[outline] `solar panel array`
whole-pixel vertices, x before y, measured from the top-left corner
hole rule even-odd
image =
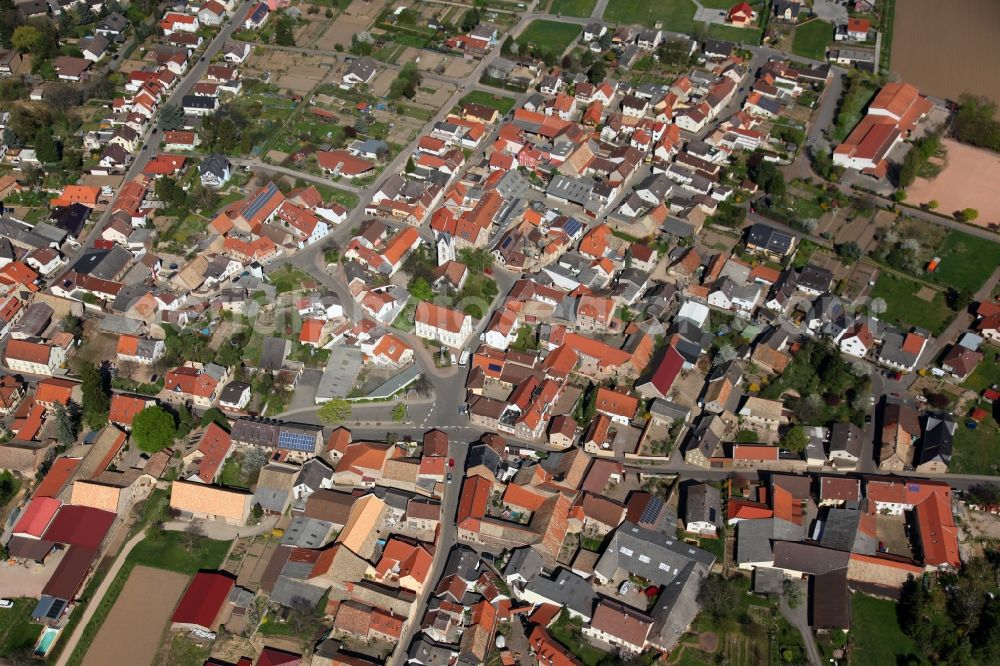
[[[649,524],[655,522],[664,504],[663,500],[660,498],[655,496],[651,497],[640,517],[639,523]]]
[[[283,430],[279,434],[278,444],[280,448],[298,451],[309,452],[314,451],[316,438],[314,434],[291,432]]]
[[[253,218],[263,207],[278,190],[276,184],[270,183],[265,190],[258,195],[243,211],[243,216],[248,219]]]

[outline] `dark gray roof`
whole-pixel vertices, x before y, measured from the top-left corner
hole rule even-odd
[[[735,560],[739,564],[757,562],[767,562],[772,560],[774,544],[778,542],[802,540],[804,534],[803,527],[782,519],[769,518],[740,520],[737,525],[736,536]]]
[[[243,394],[250,386],[248,383],[239,381],[231,381],[224,386],[220,394],[220,401],[231,403],[238,401]]]
[[[653,415],[666,419],[675,420],[686,421],[690,413],[690,409],[668,400],[656,398],[649,407],[649,412]]]
[[[504,576],[508,578],[517,573],[526,580],[530,580],[541,573],[543,566],[543,560],[540,554],[535,550],[529,547],[522,547],[513,551],[507,564],[504,570]]]
[[[850,557],[850,553],[826,548],[810,544],[785,541],[779,541],[774,544],[774,567],[787,570],[818,575],[846,568]]]
[[[470,448],[466,461],[466,469],[471,469],[480,465],[484,466],[488,469],[495,475],[498,473],[501,462],[499,454],[492,448],[484,444],[480,443]]]
[[[747,243],[764,248],[769,251],[779,255],[784,255],[789,252],[794,242],[795,237],[788,233],[767,225],[760,223],[755,223],[749,229],[747,233]]]
[[[333,475],[333,469],[322,460],[318,458],[313,458],[304,463],[294,483],[294,486],[304,485],[313,491],[319,490],[323,481],[331,479]]]
[[[718,488],[703,483],[687,487],[686,495],[685,525],[694,522],[709,522],[719,527],[722,523],[721,494]]]
[[[950,415],[943,413],[936,413],[927,416],[924,427],[924,433],[921,439],[921,447],[915,464],[922,464],[937,460],[947,464],[951,460],[953,445],[953,439],[956,428],[956,423]]]
[[[564,606],[586,618],[591,618],[597,596],[590,583],[578,575],[566,569],[559,568],[551,578],[540,575],[529,581],[525,586],[525,591],[529,591],[542,597],[557,605]]]
[[[808,264],[801,269],[798,279],[798,285],[815,291],[824,292],[828,290],[833,280],[833,273],[828,269],[816,266],[812,264]]]
[[[465,546],[456,546],[449,554],[441,578],[451,575],[456,575],[463,580],[470,582],[476,580],[479,574],[479,555],[471,549]]]
[[[815,629],[849,629],[851,625],[850,591],[847,580],[847,567],[839,569],[811,577],[808,596],[810,601],[809,616],[809,624]]]
[[[282,544],[305,548],[319,548],[325,545],[328,536],[335,526],[330,522],[304,516],[298,516],[292,519],[281,540]]]
[[[858,427],[851,423],[847,422],[837,422],[832,425],[830,439],[830,449],[831,453],[835,451],[845,451],[855,457],[860,457],[862,452],[862,439],[863,433]]]
[[[784,574],[781,570],[761,566],[754,568],[753,579],[754,592],[760,594],[779,594],[783,592]]]
[[[708,569],[715,561],[715,555],[665,534],[644,528],[627,521],[616,530],[594,570],[604,579],[610,580],[619,568],[634,574],[642,576],[656,584],[667,585],[688,562],[694,562]]]

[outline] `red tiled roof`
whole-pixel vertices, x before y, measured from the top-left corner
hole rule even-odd
[[[34,491],[33,497],[38,498],[46,497],[50,498],[60,494],[82,462],[82,458],[71,458],[61,457],[54,460],[48,472],[43,480]]]
[[[202,571],[197,573],[188,586],[176,609],[171,618],[172,623],[198,626],[209,630],[213,629],[220,610],[234,587],[235,581],[227,575]]]
[[[214,480],[230,449],[232,441],[229,433],[216,423],[212,421],[206,429],[199,442],[198,449],[204,456],[199,463],[198,475],[202,482],[210,483]]]
[[[56,515],[62,504],[59,500],[43,496],[35,496],[28,504],[26,508],[20,516],[13,530],[13,534],[26,535],[41,538]]]
[[[94,550],[100,546],[116,518],[116,514],[108,511],[85,506],[64,505],[43,535],[46,540]]]

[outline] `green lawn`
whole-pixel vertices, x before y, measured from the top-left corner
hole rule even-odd
[[[294,291],[302,288],[303,282],[313,280],[308,274],[296,268],[286,266],[273,273],[269,274],[268,277],[275,288],[278,294]]]
[[[994,242],[973,236],[963,231],[953,230],[945,238],[934,254],[943,260],[935,272],[927,274],[926,280],[974,292],[981,287],[1000,263],[1000,243]]]
[[[819,20],[813,20],[796,27],[792,48],[793,54],[816,60],[826,61],[826,48],[833,36],[833,26],[829,23]]]
[[[708,36],[715,39],[730,41],[737,43],[756,45],[760,44],[762,33],[762,29],[755,27],[749,27],[743,28],[730,25],[725,25],[713,23],[708,26]]]
[[[550,47],[557,51],[559,55],[578,37],[582,30],[581,26],[562,22],[545,20],[534,20],[527,27],[517,38],[517,42],[521,44],[532,43],[541,47]]]
[[[514,107],[516,100],[512,98],[504,96],[498,96],[486,91],[476,90],[470,92],[460,100],[460,104],[474,103],[496,109],[502,114],[506,114]]]
[[[557,15],[562,15],[585,18],[590,17],[597,3],[597,0],[553,0],[550,8],[549,13]]]
[[[964,474],[979,474],[983,475],[996,474],[994,466],[1000,463],[1000,427],[992,416],[988,416],[973,430],[967,429],[964,418],[960,418],[956,428],[954,439],[953,456],[949,464],[949,472]]]
[[[557,619],[549,628],[552,636],[575,655],[586,666],[596,666],[601,663],[607,658],[608,654],[593,647],[588,641],[583,638],[579,621],[568,620],[568,613],[564,610]]]
[[[1000,384],[1000,351],[995,347],[984,345],[981,349],[984,354],[983,360],[969,377],[963,384],[963,387],[973,390],[979,393],[995,384]]]
[[[896,604],[892,601],[873,598],[856,592],[851,598],[852,620],[850,639],[853,644],[853,656],[850,662],[857,666],[881,666],[886,664],[909,663],[908,658],[914,656],[919,660],[920,656],[910,638],[900,630],[896,616]]]
[[[656,21],[662,21],[663,30],[678,32],[691,33],[695,30],[694,16],[696,9],[695,5],[689,0],[611,0],[604,13],[604,19],[610,23],[631,24],[640,24],[652,27]]]
[[[888,306],[886,312],[880,317],[885,321],[897,325],[913,325],[928,329],[934,335],[938,335],[944,329],[955,314],[946,304],[944,296],[941,292],[937,292],[932,300],[926,301],[916,295],[923,285],[913,280],[883,271],[870,294],[870,298],[883,298]]]
[[[42,625],[32,623],[31,613],[38,601],[31,598],[18,598],[14,600],[14,607],[10,609],[0,609],[0,658],[12,658],[29,654],[42,631]]]

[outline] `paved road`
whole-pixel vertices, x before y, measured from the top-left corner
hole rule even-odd
[[[326,186],[358,194],[364,190],[359,186],[349,184],[319,175],[314,174],[264,162],[258,158],[243,158],[231,157],[230,162],[236,165],[248,167],[255,171],[260,171],[280,174]]]
[[[435,550],[431,569],[426,579],[428,583],[411,608],[410,620],[404,627],[396,649],[388,662],[390,666],[399,666],[404,663],[407,650],[423,616],[428,597],[440,578],[449,553],[457,540],[457,528],[455,520],[461,487],[461,481],[469,446],[468,440],[459,440],[450,436],[449,449],[449,456],[456,461],[453,469],[454,481],[445,484],[439,533],[435,545]]]

